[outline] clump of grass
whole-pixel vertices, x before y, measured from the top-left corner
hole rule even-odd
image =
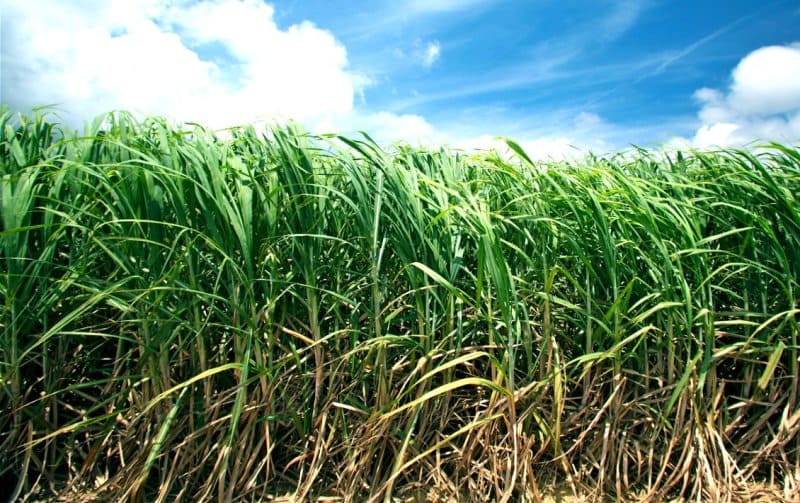
[[[291,494],[297,500],[335,495],[346,500],[428,498],[538,499],[552,482],[588,497],[746,499],[766,483],[776,499],[795,500],[800,496],[800,422],[798,358],[800,251],[800,150],[778,144],[755,153],[735,150],[585,159],[578,163],[534,163],[511,141],[516,158],[377,146],[369,137],[321,139],[281,127],[262,134],[251,128],[236,129],[223,139],[200,127],[178,129],[157,118],[139,122],[121,112],[90,124],[82,137],[42,117],[14,117],[5,109],[0,116],[0,331],[0,474],[15,499],[41,494],[141,501],[257,500]]]

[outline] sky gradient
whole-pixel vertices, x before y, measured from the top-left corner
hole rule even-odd
[[[115,109],[165,116],[176,121],[197,121],[214,128],[261,121],[296,119],[312,132],[368,132],[382,142],[446,143],[463,149],[497,146],[496,136],[512,136],[535,157],[561,157],[591,150],[602,154],[635,144],[649,147],[735,145],[766,139],[797,143],[800,136],[800,6],[796,1],[572,0],[423,0],[354,2],[337,0],[202,0],[1,0],[1,101],[16,110],[55,103],[63,120],[76,128],[96,115]]]

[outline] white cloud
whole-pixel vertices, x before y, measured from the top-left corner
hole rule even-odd
[[[397,142],[431,148],[443,146],[467,152],[495,150],[505,155],[514,156],[503,139],[497,133],[506,135],[520,145],[532,160],[581,160],[590,152],[601,154],[615,151],[620,146],[614,143],[614,138],[624,133],[616,126],[607,122],[596,114],[584,112],[573,115],[560,126],[533,130],[519,129],[515,127],[508,128],[508,122],[499,123],[487,117],[486,122],[465,129],[459,123],[434,125],[421,115],[407,114],[399,115],[384,111],[375,113],[355,113],[346,121],[330,125],[331,129],[319,132],[352,132],[363,130],[381,145],[388,146]]]
[[[343,133],[352,134],[358,131],[365,131],[381,145],[386,146],[396,143],[432,148],[443,146],[467,152],[495,150],[505,155],[514,156],[503,139],[494,134],[506,129],[506,136],[518,143],[533,160],[582,160],[588,153],[603,154],[617,150],[620,146],[614,143],[614,138],[622,134],[618,127],[606,121],[596,114],[584,112],[574,115],[560,128],[529,130],[512,128],[508,131],[506,123],[500,124],[488,119],[486,123],[467,131],[456,124],[434,125],[422,116],[413,114],[397,114],[383,111],[372,113],[356,112],[346,119],[319,129],[320,133]]]
[[[757,115],[766,115],[796,110],[800,108],[800,43],[788,46],[771,46],[758,49],[745,57],[733,71],[733,81],[729,98],[732,107],[743,113]]]
[[[611,137],[617,135],[617,128],[596,114],[585,112],[581,112],[572,117],[564,127],[545,134],[541,130],[531,131],[518,130],[510,136],[526,153],[533,160],[581,160],[590,152],[601,154],[616,150],[618,146],[613,144]],[[481,134],[476,136],[450,136],[448,141],[453,147],[467,151],[484,150],[495,150],[502,153],[511,153],[503,139],[487,134]]]
[[[434,41],[429,43],[428,43],[425,49],[422,62],[425,67],[429,67],[433,65],[440,57],[441,51],[441,47],[438,41]]]
[[[701,147],[710,146],[721,146],[738,143],[739,137],[737,130],[741,129],[741,126],[735,123],[723,122],[717,122],[709,125],[702,125],[695,134],[694,140],[694,144]]]
[[[125,109],[146,114],[157,114],[183,121],[198,121],[216,128],[263,119],[293,118],[311,126],[352,112],[354,96],[369,80],[348,69],[346,50],[330,33],[306,22],[282,30],[275,24],[273,8],[259,0],[212,0],[204,2],[157,0],[88,0],[81,2],[8,0],[4,5],[2,20],[2,77],[3,101],[20,108],[57,102],[66,113],[61,115],[75,123],[113,109]],[[229,64],[201,56],[203,46],[221,49],[234,58]]]
[[[800,141],[800,43],[784,46],[769,46],[758,49],[745,56],[733,70],[730,88],[726,93],[716,89],[704,88],[695,91],[694,98],[702,105],[698,115],[701,123],[691,143],[697,147],[722,146],[738,146],[761,140],[774,140],[792,143]]]
[[[581,112],[573,120],[573,127],[566,131],[562,131],[555,134],[536,137],[520,137],[518,143],[532,159],[551,160],[578,160],[583,158],[590,152],[600,155],[615,151],[621,146],[614,144],[610,137],[614,136],[616,128],[595,114],[585,112]]]
[[[409,65],[422,66],[425,68],[429,68],[441,58],[441,44],[436,40],[430,41],[426,43],[417,38],[414,42],[405,48],[399,47],[392,48],[391,54],[398,60],[397,65]]]
[[[386,144],[398,141],[415,145],[421,145],[432,146],[446,141],[446,136],[439,132],[422,116],[410,114],[399,115],[388,112],[378,112],[357,118],[358,127],[363,129],[380,143]]]

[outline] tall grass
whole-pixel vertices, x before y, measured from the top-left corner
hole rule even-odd
[[[298,500],[327,496],[355,500],[392,498],[538,500],[555,483],[591,498],[694,498],[745,501],[758,487],[787,502],[800,497],[800,419],[798,359],[800,251],[800,150],[776,144],[756,153],[735,150],[667,155],[643,151],[610,158],[588,157],[580,163],[534,163],[511,141],[514,158],[377,146],[370,138],[313,138],[288,127],[258,134],[253,128],[234,129],[222,137],[202,128],[175,128],[158,118],[138,122],[122,112],[99,119],[80,136],[39,116],[19,118],[4,110],[0,119],[0,263],[0,330],[0,474],[15,499],[37,495],[142,501],[254,500],[289,495]]]

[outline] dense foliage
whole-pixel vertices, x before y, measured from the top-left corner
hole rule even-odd
[[[759,151],[665,154],[636,151],[609,158],[588,157],[580,163],[533,162],[511,141],[512,158],[492,153],[475,155],[397,147],[386,150],[367,138],[316,138],[278,127],[264,134],[247,127],[216,134],[198,127],[176,128],[157,118],[139,122],[122,112],[99,119],[81,137],[41,117],[17,117],[4,110],[0,119],[0,378],[0,477],[18,498],[36,493],[153,501],[256,500],[270,496],[372,498],[538,499],[552,482],[589,496],[747,498],[760,486],[787,501],[800,495],[799,311],[800,283],[800,150],[777,145]]]

